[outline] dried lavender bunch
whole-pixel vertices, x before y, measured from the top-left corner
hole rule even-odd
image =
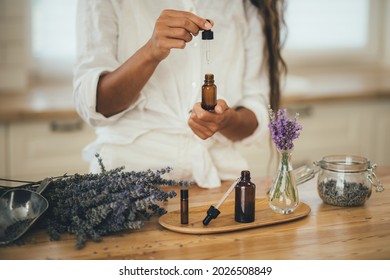
[[[165,201],[176,196],[175,191],[165,192],[160,186],[185,185],[191,184],[187,182],[163,179],[162,175],[171,171],[169,167],[156,171],[149,170],[138,172],[127,172],[120,168],[107,171],[104,166],[101,158],[97,155],[102,172],[98,174],[90,174],[66,176],[53,181],[45,193],[50,205],[48,212],[45,216],[45,222],[52,239],[58,240],[61,234],[67,232],[77,235],[77,248],[82,248],[88,240],[99,241],[102,236],[128,229],[138,229],[142,227],[145,221],[155,215],[160,216],[166,213],[165,209],[156,203]]]
[[[280,150],[289,150],[294,147],[293,140],[299,137],[302,126],[299,122],[299,116],[297,113],[293,119],[289,119],[287,116],[287,109],[279,109],[276,114],[270,107],[269,110],[270,122],[268,126],[270,130],[272,139],[276,146]]]

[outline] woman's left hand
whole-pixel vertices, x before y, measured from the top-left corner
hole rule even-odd
[[[215,133],[225,129],[229,124],[234,113],[234,110],[230,108],[224,100],[218,98],[214,111],[208,111],[203,109],[200,102],[196,103],[193,108],[189,119],[188,123],[193,132],[199,137],[204,140],[214,135]]]

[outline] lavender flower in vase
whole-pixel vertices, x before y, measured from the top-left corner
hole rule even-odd
[[[270,107],[269,112],[270,121],[269,126],[272,139],[280,155],[280,161],[277,174],[269,193],[269,205],[271,209],[278,213],[285,214],[290,214],[299,206],[299,196],[291,162],[291,156],[294,145],[292,141],[299,137],[302,127],[299,123],[298,114],[296,114],[294,118],[290,119],[287,116],[287,109],[279,109],[276,114]]]

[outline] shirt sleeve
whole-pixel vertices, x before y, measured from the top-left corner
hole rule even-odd
[[[258,126],[253,134],[241,141],[244,144],[251,144],[260,142],[267,131],[268,119],[268,106],[269,102],[268,93],[269,91],[267,79],[262,67],[263,63],[263,38],[260,17],[258,14],[257,8],[248,1],[244,1],[248,24],[248,27],[245,38],[245,68],[243,88],[243,97],[238,106],[244,107],[252,111],[255,115],[258,122]]]
[[[103,126],[108,125],[116,121],[124,114],[139,104],[143,98],[141,97],[131,106],[124,111],[108,118],[96,111],[96,104],[97,86],[100,76],[105,73],[113,71],[121,65],[117,58],[118,30],[118,20],[114,5],[111,1],[103,0],[84,0],[78,1],[77,14],[77,32],[76,61],[74,69],[73,92],[73,100],[78,114],[88,123],[93,126]]]

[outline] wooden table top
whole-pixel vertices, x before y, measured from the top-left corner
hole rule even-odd
[[[164,259],[173,260],[177,259],[188,260],[223,259],[363,259],[390,259],[390,167],[379,167],[377,171],[378,176],[385,188],[384,192],[378,193],[374,191],[370,199],[361,207],[346,208],[331,206],[323,203],[316,192],[316,178],[299,186],[300,199],[311,207],[311,211],[309,215],[301,219],[281,224],[225,233],[198,235],[179,233],[165,229],[158,222],[157,218],[147,222],[142,229],[123,232],[115,235],[105,236],[101,242],[97,243],[91,241],[81,250],[76,250],[74,236],[68,235],[63,235],[61,241],[51,241],[44,230],[33,229],[28,232],[31,241],[23,245],[12,245],[5,247],[0,247],[0,259],[68,259],[126,259],[157,260]],[[225,190],[229,187],[231,182],[225,182],[221,188],[215,189],[202,189],[194,186],[190,191],[190,207],[215,204],[222,196]],[[254,181],[257,186],[257,197],[264,197],[271,181],[270,179],[259,179]],[[179,197],[170,200],[165,206],[168,211],[179,210]],[[234,199],[233,193],[227,200]]]

